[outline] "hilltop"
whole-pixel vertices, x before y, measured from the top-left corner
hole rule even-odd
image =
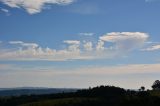
[[[148,106],[159,106],[160,104],[160,91],[158,90],[146,90],[148,91],[143,90],[143,89],[139,91],[129,90],[124,89],[119,87],[111,86],[97,86],[97,87],[86,89],[79,90],[75,92],[65,93],[52,94],[36,95],[27,95],[11,97],[4,98],[4,97],[0,99],[0,106],[139,106],[143,105]]]

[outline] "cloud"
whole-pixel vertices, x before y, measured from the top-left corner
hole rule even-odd
[[[143,85],[147,87],[148,88],[150,88],[150,86],[156,78],[159,78],[160,71],[160,64],[156,63],[158,64],[127,64],[123,65],[107,66],[93,66],[77,67],[73,69],[66,69],[56,68],[52,66],[40,66],[32,65],[35,67],[25,67],[29,65],[27,64],[26,66],[18,65],[10,65],[0,64],[0,72],[1,70],[0,79],[0,83],[1,87],[26,86],[52,86],[56,85],[56,87],[68,87],[69,84],[71,88],[72,87],[77,87],[77,84],[81,87],[96,86],[94,85],[106,84],[113,85],[130,88],[139,88],[139,85]],[[144,84],[143,81],[148,83]]]
[[[99,50],[104,50],[105,49],[104,46],[104,41],[100,40],[99,40],[97,45],[96,48],[99,52]]]
[[[64,43],[68,44],[72,44],[79,45],[80,43],[80,41],[74,40],[65,40]]]
[[[160,0],[145,0],[145,2],[153,2],[158,1]]]
[[[86,51],[92,51],[93,50],[93,46],[92,48],[93,45],[92,42],[85,42],[83,46]]]
[[[12,45],[11,48],[4,49],[5,47],[2,49],[0,49],[0,59],[3,60],[15,60],[22,61],[20,60],[26,61],[30,60],[30,61],[34,60],[38,60],[55,61],[62,61],[76,59],[85,59],[89,58],[89,57],[81,55],[80,52],[80,47],[79,49],[80,42],[78,41],[70,40],[66,40],[68,41],[63,41],[68,44],[67,48],[60,50],[53,49],[46,47],[47,48],[42,48],[42,47],[35,43],[26,43],[22,41],[9,41],[8,44],[11,45]]]
[[[69,11],[73,13],[75,13],[85,15],[92,15],[97,14],[101,12],[102,12],[102,11],[99,6],[99,5],[93,2],[88,2],[90,3],[80,3],[76,5],[73,5]]]
[[[25,43],[21,41],[10,41],[9,44],[16,44],[14,45],[18,44],[25,47],[32,48],[37,48],[38,46],[38,44],[34,43]]]
[[[7,16],[11,15],[9,10],[4,8],[0,8],[0,12],[2,12],[6,14]]]
[[[155,64],[126,64],[122,65],[106,66],[87,66],[79,68],[74,68],[74,70],[66,69],[66,71],[63,71],[63,68],[58,68],[51,66],[41,66],[27,67],[21,66],[17,67],[17,65],[13,64],[0,64],[0,69],[7,70],[21,71],[23,69],[27,71],[31,70],[33,70],[29,72],[46,72],[54,72],[54,74],[64,74],[81,75],[118,75],[131,74],[135,74],[152,73],[160,73],[160,64],[159,63]]]
[[[112,33],[107,33],[107,34],[99,38],[101,39],[101,40],[109,42],[117,42],[127,40],[133,39],[136,40],[141,40],[145,41],[146,39],[147,37],[148,39],[148,34],[139,32],[110,32]]]
[[[13,68],[11,64],[0,64],[0,70],[4,70],[9,69],[9,70]]]
[[[66,5],[71,3],[75,1],[73,0],[0,0],[0,2],[2,2],[8,6],[14,8],[22,8],[26,10],[29,14],[35,14],[41,12],[45,5],[48,4],[52,5],[53,4],[62,5]]]
[[[79,33],[79,35],[84,36],[93,36],[94,34],[95,33],[90,33],[84,32],[86,33]]]
[[[104,75],[102,74],[108,75],[106,74],[110,75],[114,75],[127,74],[135,74],[150,73],[160,73],[159,71],[160,69],[160,64],[126,64],[124,65],[108,66],[91,66],[79,69],[75,69],[75,70],[79,70],[80,71],[75,71],[72,73],[76,72],[74,73],[81,74],[93,74],[97,75],[100,74]]]
[[[116,49],[128,51],[136,49],[142,47],[147,40],[149,36],[147,33],[137,32],[110,32],[112,33],[108,33],[100,37],[100,41],[99,42],[103,44],[102,42],[114,43],[112,44],[114,44],[113,48]],[[101,46],[102,48],[102,45]]]
[[[2,8],[0,10],[6,13],[9,13],[9,10]]]
[[[80,41],[74,40],[66,40],[63,42],[69,45],[67,49],[69,50],[67,51],[70,51],[78,53],[80,52],[79,45],[80,47]]]
[[[4,43],[6,44],[0,46],[4,46],[0,48],[0,59],[3,60],[30,60],[37,60],[56,61],[63,61],[79,59],[83,60],[90,59],[105,59],[109,58],[122,57],[131,52],[135,50],[140,50],[146,42],[149,42],[147,40],[149,36],[148,34],[140,32],[111,32],[99,37],[100,38],[96,40],[98,41],[81,40],[83,41],[77,40],[66,40],[62,42],[66,44],[66,47],[62,49],[55,49],[47,47],[42,47],[36,43],[29,43],[21,41],[9,41],[8,44]],[[6,45],[8,46],[6,48],[5,45]],[[157,48],[159,47],[155,47],[153,48]]]
[[[152,46],[141,50],[144,51],[151,51],[160,50],[160,45],[154,45]]]
[[[21,41],[9,41],[10,44],[23,44],[23,42]]]

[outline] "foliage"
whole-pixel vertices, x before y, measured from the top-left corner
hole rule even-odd
[[[160,81],[158,80],[156,80],[153,84],[152,86],[153,90],[160,90]]]
[[[144,91],[146,90],[142,86],[140,91],[128,90],[126,90],[122,88],[111,86],[100,86],[92,88],[79,90],[77,92],[65,93],[52,94],[38,95],[27,95],[8,97],[1,97],[0,100],[0,106],[142,106],[140,105],[149,106],[160,106],[160,91],[158,90],[150,90]]]

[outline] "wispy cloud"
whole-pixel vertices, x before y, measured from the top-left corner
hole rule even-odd
[[[73,13],[75,13],[85,15],[92,15],[100,13],[101,11],[99,6],[91,1],[90,3],[80,3],[71,7],[69,11]]]
[[[38,44],[34,43],[25,43],[21,41],[9,41],[9,44],[19,45],[30,48],[37,48],[38,46]]]
[[[14,8],[22,8],[26,10],[29,14],[35,14],[41,12],[45,5],[47,4],[54,5],[52,4],[62,5],[66,5],[71,3],[75,1],[76,0],[0,0],[0,2],[2,2],[8,6]]]
[[[146,43],[149,36],[148,34],[140,32],[111,32],[113,33],[108,33],[104,35],[99,37],[96,42],[98,42],[96,44],[91,41],[87,41],[83,40],[82,41],[78,40],[66,40],[62,42],[66,44],[66,48],[59,50],[46,47],[47,48],[43,48],[39,45],[35,43],[28,43],[21,41],[10,41],[9,40],[8,45],[12,45],[11,48],[7,48],[3,47],[3,49],[0,49],[0,59],[3,60],[38,60],[57,61],[63,61],[77,59],[92,59],[109,58],[113,58],[117,56],[120,56],[127,55],[125,54],[134,50],[141,49],[142,46]]]
[[[122,65],[106,66],[88,66],[77,68],[73,68],[72,70],[68,69],[65,69],[65,72],[63,68],[61,69],[60,67],[58,68],[51,66],[40,66],[28,67],[18,66],[14,64],[0,64],[0,68],[1,72],[3,70],[18,71],[18,72],[23,70],[23,72],[27,71],[32,72],[44,72],[53,73],[57,75],[67,74],[78,75],[100,75],[106,74],[104,75],[115,75],[134,74],[151,73],[160,73],[159,71],[160,69],[160,64],[158,63],[156,64],[126,64]]]
[[[147,2],[153,2],[158,1],[160,0],[144,0]]]
[[[0,12],[2,12],[6,14],[8,17],[10,15],[10,11],[9,10],[4,8],[0,8]]]
[[[1,11],[2,11],[6,13],[10,12],[9,11],[9,10],[2,8],[1,7]]]
[[[80,36],[93,36],[95,34],[90,32],[91,33],[87,32],[84,32],[86,33],[79,33]]]
[[[139,85],[143,85],[149,88],[150,84],[152,84],[156,77],[157,76],[151,76],[151,74],[155,74],[158,75],[160,74],[159,69],[160,71],[160,64],[130,64],[126,65],[108,66],[90,66],[80,67],[73,69],[62,69],[53,67],[43,66],[36,66],[29,68],[31,67],[24,67],[20,65],[9,65],[1,64],[0,67],[1,74],[0,75],[0,79],[1,87],[26,86],[52,86],[56,85],[56,87],[62,87],[66,86],[71,85],[70,87],[77,87],[77,84],[79,85],[78,87],[84,87],[93,86],[101,84],[110,84],[123,87],[127,87],[139,88]],[[142,75],[149,75],[149,77],[145,78],[146,77],[142,77]],[[146,82],[147,79],[147,83],[143,84],[142,83],[143,81]]]
[[[0,68],[1,72],[3,70],[8,70],[9,68],[9,70],[13,68],[14,67],[10,64],[0,64]]]
[[[79,45],[80,43],[80,41],[76,40],[65,40],[64,43],[71,44]]]
[[[141,50],[143,51],[153,51],[160,50],[160,44],[156,45],[153,45],[144,49]]]

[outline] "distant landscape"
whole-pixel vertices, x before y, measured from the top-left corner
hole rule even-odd
[[[50,88],[36,87],[20,87],[18,88],[1,88],[0,91],[0,96],[13,96],[28,95],[33,95],[48,94],[61,93],[65,92],[64,93],[70,92],[74,92],[78,90],[79,89],[73,89],[69,88],[71,89],[67,88],[69,89],[65,88]]]
[[[45,95],[44,90],[45,89],[38,89],[36,90],[40,92],[39,93],[35,93],[36,89],[29,89],[31,90],[30,95],[26,95],[10,96],[1,96],[0,99],[0,106],[159,106],[160,104],[160,81],[156,80],[151,87],[152,87],[152,90],[145,90],[145,86],[141,86],[139,90],[135,90],[125,89],[119,87],[111,86],[99,86],[91,88],[85,89],[80,89],[76,91],[75,89],[48,89],[48,91]],[[17,93],[17,91],[15,90],[8,90],[9,93],[11,91]],[[26,92],[25,89],[23,94],[27,93]],[[2,89],[1,94],[3,91]],[[60,92],[63,91],[65,92]]]

